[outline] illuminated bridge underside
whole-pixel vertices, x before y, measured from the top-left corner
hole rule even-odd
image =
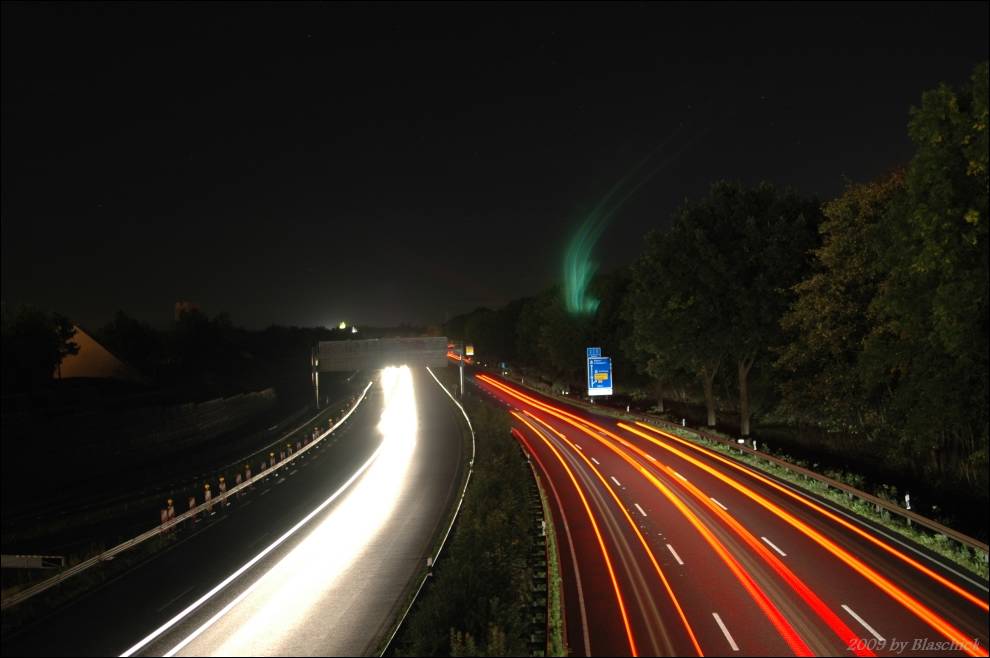
[[[445,367],[447,363],[447,337],[435,337],[398,338],[355,340],[320,342],[318,368],[320,372],[368,370],[378,370],[389,366],[406,365],[411,367],[422,366],[437,368]]]

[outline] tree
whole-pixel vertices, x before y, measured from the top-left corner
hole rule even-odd
[[[119,309],[113,319],[100,330],[99,335],[106,347],[126,362],[148,375],[156,375],[163,355],[163,341],[161,335],[149,325],[132,318]]]
[[[753,366],[769,356],[771,348],[781,342],[779,321],[789,302],[789,288],[803,277],[809,265],[809,251],[815,244],[820,213],[817,203],[766,183],[751,189],[723,182],[714,184],[707,198],[685,204],[678,212],[670,231],[650,237],[646,252],[636,269],[633,298],[634,337],[639,349],[648,355],[648,366],[691,370],[699,373],[704,388],[709,427],[715,424],[714,382],[724,358],[732,359],[736,367],[741,435],[750,435],[750,377]]]
[[[687,252],[688,244],[695,241],[694,228],[685,220],[691,210],[688,205],[668,232],[654,231],[647,235],[645,251],[633,266],[632,281],[626,303],[626,314],[632,324],[632,345],[655,374],[660,369],[691,372],[698,376],[703,386],[709,428],[716,425],[714,381],[724,357],[724,346],[727,341],[727,327],[722,321],[719,297],[708,284],[715,280],[708,271],[702,272],[703,263],[699,263]]]
[[[790,339],[778,354],[777,369],[783,373],[781,409],[790,416],[813,421],[833,430],[872,432],[877,429],[885,386],[867,386],[862,376],[860,359],[865,341],[872,329],[869,309],[887,273],[883,257],[885,248],[884,225],[902,201],[904,190],[904,172],[898,172],[876,182],[848,186],[843,195],[824,206],[824,220],[820,227],[822,245],[814,251],[813,274],[793,287],[796,298],[781,322]]]
[[[515,328],[515,351],[521,363],[539,370],[557,379],[572,383],[583,381],[585,348],[594,318],[590,316],[575,317],[567,311],[563,294],[558,286],[545,291],[536,297],[525,300],[518,312]]]
[[[810,267],[811,251],[817,244],[817,231],[821,214],[818,202],[802,198],[792,191],[780,191],[766,182],[751,189],[725,183],[714,186],[710,195],[688,220],[696,225],[696,234],[704,241],[699,256],[706,261],[713,276],[718,277],[714,293],[722,296],[723,321],[732,327],[725,350],[735,361],[737,371],[741,436],[750,434],[750,373],[755,364],[769,358],[772,348],[783,342],[779,323],[791,300],[791,287],[805,276]]]
[[[76,329],[72,322],[66,317],[57,313],[52,313],[52,326],[54,334],[54,343],[57,356],[56,358],[58,377],[61,380],[61,364],[66,356],[75,355],[79,353],[79,345],[71,340],[76,335]]]
[[[987,482],[988,426],[988,186],[988,67],[985,61],[974,70],[969,87],[956,91],[944,85],[923,94],[921,106],[912,110],[908,131],[917,149],[906,173],[904,202],[885,227],[883,265],[888,272],[869,308],[873,327],[864,345],[863,375],[869,383],[889,389],[890,418],[906,452],[919,462],[930,465],[931,475]]]
[[[560,290],[555,288],[545,297],[541,315],[541,324],[539,328],[538,341],[543,369],[558,379],[569,384],[574,384],[583,381],[585,376],[585,348],[588,343],[592,317],[581,315],[576,316],[568,311],[564,297]]]
[[[941,485],[965,482],[986,496],[988,444],[988,254],[987,63],[978,66],[967,89],[956,91],[944,85],[923,94],[921,106],[912,110],[908,129],[917,151],[905,171],[872,183],[850,186],[840,198],[828,204],[814,273],[794,288],[798,297],[782,323],[794,338],[780,353],[778,365],[789,374],[783,388],[785,410],[834,429],[863,434],[877,444],[885,461],[909,468]]]
[[[542,356],[539,345],[539,335],[542,322],[541,318],[543,305],[543,300],[539,297],[523,299],[515,326],[515,351],[516,357],[520,363],[529,366],[536,366],[540,364]]]
[[[21,306],[13,316],[3,318],[3,387],[18,390],[31,390],[50,382],[55,374],[60,371],[60,365],[65,356],[79,353],[79,346],[71,340],[77,331],[69,319],[56,313],[49,313],[31,306]]]
[[[615,389],[619,391],[648,384],[648,380],[644,380],[637,362],[638,354],[631,348],[630,339],[632,332],[631,321],[626,312],[626,301],[632,281],[631,270],[627,267],[607,274],[600,274],[594,278],[591,289],[599,304],[590,326],[587,338],[587,346],[598,346],[603,349],[603,353],[612,358]],[[583,350],[577,357],[582,363],[585,355]]]

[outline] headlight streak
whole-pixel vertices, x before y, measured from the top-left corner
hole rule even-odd
[[[860,528],[835,514],[817,503],[792,491],[769,478],[748,469],[733,461],[695,444],[645,423],[637,421],[636,425],[647,429],[727,465],[747,475],[803,504],[893,555],[980,608],[985,612],[990,612],[990,606],[987,601],[979,598],[912,558]]]
[[[585,496],[573,472],[555,447],[537,431],[538,436],[548,447],[563,467],[576,490],[594,531],[612,583],[632,655],[639,656],[629,621],[625,604],[617,580],[612,563],[601,532]]]
[[[909,611],[954,643],[971,656],[988,656],[986,650],[981,651],[978,644],[918,600],[912,597],[886,578],[820,533],[762,496],[693,457],[646,434],[624,423],[619,423],[619,427],[639,436],[672,453],[677,455],[727,484],[786,522],[819,545],[888,595]]]
[[[289,576],[290,559],[312,559],[315,551],[319,552],[318,559],[304,564],[307,579],[313,580],[313,566],[326,577],[321,584],[326,585],[344,570],[369,537],[367,531],[373,532],[389,515],[388,498],[382,495],[382,486],[400,485],[415,442],[416,420],[411,375],[408,368],[383,370],[382,381],[385,397],[385,409],[378,427],[385,436],[378,448],[341,487],[278,539],[191,606],[122,655],[128,656],[144,647],[257,563],[345,493],[350,492],[321,524],[290,553],[208,621],[164,655],[173,655],[189,644],[260,586],[271,584],[273,573]],[[291,590],[290,596],[304,597],[314,593],[314,586],[297,581],[287,580]],[[332,537],[337,546],[326,546],[326,532],[333,527],[340,533],[342,524],[354,532],[353,541],[343,537]],[[243,653],[257,655],[260,642]],[[370,521],[358,519],[363,513]],[[352,489],[362,475],[366,476]],[[278,627],[284,631],[290,624]],[[375,509],[364,509],[373,504]]]
[[[369,467],[378,456],[380,447],[346,482],[325,501],[274,542],[249,561],[163,625],[121,654],[121,658],[126,658],[132,655],[160,636],[198,608],[232,582],[296,532],[317,514],[351,486],[356,479]],[[362,399],[371,385],[370,381],[362,394]]]
[[[523,411],[527,416],[550,431],[571,447],[575,454],[579,455],[601,482],[614,500],[618,508],[623,514],[641,543],[678,614],[699,657],[704,655],[696,636],[665,574],[656,559],[654,554],[634,520],[633,520],[617,495],[601,473],[591,462],[566,436],[547,424],[541,421],[528,411]],[[540,433],[524,418],[513,410],[512,414],[537,434]]]
[[[704,524],[671,490],[648,471],[644,466],[588,428],[593,428],[603,434],[611,434],[607,430],[585,421],[577,422],[578,417],[551,406],[502,384],[484,375],[478,375],[477,378],[566,422],[596,441],[606,446],[640,473],[659,491],[664,495],[701,535],[713,550],[726,565],[791,649],[797,656],[812,655],[812,651],[767,595]],[[621,438],[615,437],[620,441],[624,442]]]
[[[244,611],[248,618],[220,644],[212,648],[213,655],[255,655],[285,653],[281,646],[285,638],[295,636],[295,629],[304,623],[320,599],[349,567],[390,516],[397,501],[416,443],[417,419],[411,372],[407,367],[383,369],[381,379],[385,400],[384,409],[378,427],[384,438],[376,453],[377,458],[357,485],[323,521],[294,549],[254,583],[248,590],[164,655],[171,656],[182,650],[258,587],[269,591],[254,609]]]

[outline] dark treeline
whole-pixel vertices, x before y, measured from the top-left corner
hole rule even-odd
[[[911,110],[908,130],[916,152],[904,167],[874,181],[848,185],[842,196],[824,203],[766,183],[750,188],[727,182],[714,183],[707,197],[685,201],[667,226],[647,234],[642,252],[630,267],[595,279],[592,290],[602,300],[595,314],[569,315],[558,288],[512,302],[500,310],[480,309],[454,318],[444,327],[449,336],[473,342],[480,361],[505,361],[541,374],[558,387],[584,388],[584,347],[596,344],[613,357],[619,390],[657,398],[661,412],[666,400],[703,404],[708,425],[722,425],[727,414],[740,434],[749,435],[751,425],[816,428],[821,452],[851,445],[897,472],[908,473],[930,485],[986,494],[988,463],[988,220],[987,63],[977,66],[968,87],[955,90],[944,85],[923,94],[920,106]]]
[[[194,401],[275,387],[281,398],[295,398],[308,395],[311,386],[309,371],[310,348],[320,341],[422,334],[424,329],[407,326],[395,328],[363,328],[355,335],[350,328],[302,327],[273,325],[263,330],[253,331],[236,326],[226,312],[210,317],[198,309],[192,308],[181,312],[169,328],[159,329],[119,311],[110,322],[90,332],[94,338],[138,374],[141,383],[115,384],[126,391],[153,391],[173,401]],[[67,317],[29,306],[23,306],[3,314],[3,396],[49,396],[59,388],[57,370],[63,358],[78,351],[73,324]]]

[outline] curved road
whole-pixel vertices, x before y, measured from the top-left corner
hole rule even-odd
[[[479,373],[473,379],[480,389],[511,409],[515,436],[538,464],[550,486],[560,546],[569,650],[575,655],[987,655],[987,586],[925,551],[769,477],[653,426],[623,422],[550,399],[497,377]]]
[[[198,655],[360,655],[376,650],[404,605],[404,595],[422,572],[433,543],[455,502],[465,457],[458,412],[427,371],[390,368],[334,440],[304,456],[299,466],[268,480],[228,507],[179,534],[173,544],[120,577],[3,641],[3,655],[119,655],[130,649],[136,655],[161,655],[174,652]],[[276,542],[298,525],[298,529],[275,547]]]

